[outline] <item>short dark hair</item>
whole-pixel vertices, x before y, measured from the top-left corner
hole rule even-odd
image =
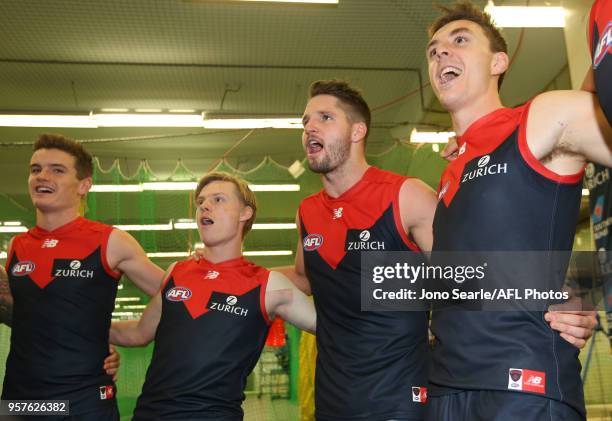
[[[240,178],[224,172],[211,172],[206,174],[199,180],[195,193],[195,197],[197,198],[204,187],[209,184],[215,181],[224,181],[233,183],[236,188],[238,194],[237,195],[242,204],[251,208],[252,210],[252,216],[245,223],[242,234],[243,239],[251,229],[256,216],[257,206],[255,193],[249,188],[248,182]]]
[[[93,160],[91,154],[85,150],[81,144],[72,139],[66,137],[60,134],[43,133],[39,135],[33,146],[33,151],[36,151],[40,149],[57,149],[65,152],[71,155],[75,158],[75,167],[78,179],[82,180],[93,175]]]
[[[490,49],[493,53],[502,52],[507,54],[508,50],[506,41],[502,35],[500,29],[494,24],[490,15],[486,12],[482,11],[469,1],[460,1],[451,6],[447,6],[437,5],[443,12],[429,27],[428,31],[430,39],[442,27],[454,21],[461,20],[467,20],[475,23],[481,27],[489,42]],[[501,86],[505,75],[505,72],[499,76],[498,83],[498,91]]]
[[[312,83],[309,90],[309,97],[312,98],[319,95],[329,95],[333,96],[339,101],[340,105],[346,112],[352,122],[363,121],[366,125],[367,130],[365,138],[367,138],[370,132],[371,114],[370,108],[364,99],[361,92],[357,89],[353,88],[345,81],[333,79],[334,80],[320,80]]]

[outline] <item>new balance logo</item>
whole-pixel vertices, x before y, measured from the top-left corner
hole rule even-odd
[[[45,239],[41,247],[42,248],[54,248],[59,242],[59,240],[53,239]]]
[[[220,274],[219,272],[211,270],[210,269],[204,277],[206,279],[216,279]]]
[[[334,209],[333,212],[333,219],[338,219],[342,217],[343,211],[343,207],[339,207],[341,208]]]

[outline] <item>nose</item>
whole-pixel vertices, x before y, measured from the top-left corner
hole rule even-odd
[[[440,44],[436,46],[436,56],[439,60],[442,56],[447,56],[450,54],[450,50],[448,44],[445,42],[441,42]]]
[[[315,133],[317,131],[317,127],[313,119],[309,119],[304,125],[304,133],[307,134]]]

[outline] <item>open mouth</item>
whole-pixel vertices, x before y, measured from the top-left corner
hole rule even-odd
[[[307,145],[306,149],[308,154],[315,154],[319,152],[323,149],[323,144],[318,141],[319,140],[313,139],[309,139],[307,143]]]
[[[450,82],[458,77],[462,74],[462,70],[459,68],[452,66],[445,66],[440,73],[439,78],[441,85],[444,85]]]
[[[202,226],[206,226],[214,224],[214,221],[210,218],[206,217],[202,217],[204,218],[201,218],[200,222]]]
[[[54,193],[54,189],[50,188],[52,187],[44,186],[38,186],[35,188],[35,192],[41,194],[49,194]]]

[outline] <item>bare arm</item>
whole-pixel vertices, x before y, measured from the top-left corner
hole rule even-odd
[[[111,344],[128,347],[145,346],[153,340],[158,325],[161,317],[161,293],[157,293],[151,300],[139,320],[119,321],[113,321],[111,325],[109,340]]]
[[[163,278],[164,271],[149,260],[139,243],[130,235],[123,231],[115,229],[111,234],[108,242],[107,253],[109,264],[113,270],[119,271],[123,273],[140,289],[150,296],[152,296],[158,292]]]
[[[275,271],[271,271],[269,277],[266,292],[265,300],[266,310],[271,320],[277,315],[298,328],[314,334],[316,329],[316,314],[313,302],[288,279],[282,274]]]
[[[153,340],[161,318],[162,305],[161,298],[161,291],[158,291],[150,301],[139,320],[121,321],[114,321],[111,325],[109,340],[111,344],[130,347],[147,345]],[[161,283],[169,277],[176,263],[172,263],[168,268],[163,278]]]
[[[3,267],[0,266],[0,323],[4,323],[10,327],[12,323],[12,318],[13,300],[8,281],[8,277]]]
[[[286,276],[298,288],[306,295],[311,295],[311,287],[305,272],[302,241],[299,238],[296,250],[295,266],[287,266],[272,268],[274,270],[279,272]],[[300,224],[299,217],[299,212],[296,216],[296,222],[299,231]]]
[[[587,161],[598,163],[607,167],[612,167],[612,129],[607,121],[599,103],[594,94],[583,91],[552,91],[541,94],[534,99],[529,112],[527,127],[527,140],[531,153],[549,169],[561,175],[573,174],[579,172]]]
[[[437,203],[436,193],[427,185],[422,181],[415,178],[409,178],[403,184],[400,190],[399,203],[399,208],[403,227],[406,233],[410,233],[421,250],[426,251],[431,251],[433,240],[433,219]]]

